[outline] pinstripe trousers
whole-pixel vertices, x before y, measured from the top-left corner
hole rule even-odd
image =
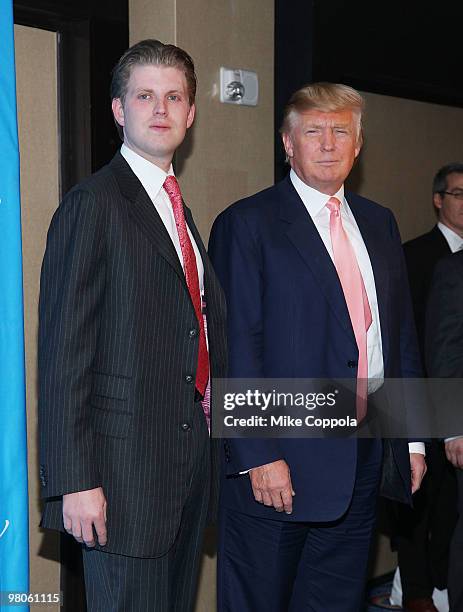
[[[197,442],[192,453],[192,471],[190,492],[184,507],[178,533],[172,547],[165,555],[155,558],[143,558],[120,555],[83,547],[83,558],[88,612],[188,612],[194,608],[201,554],[209,500],[210,480],[210,441],[205,419],[199,402],[198,411],[192,425],[192,430],[197,429],[195,438]],[[156,521],[156,515],[151,520]]]

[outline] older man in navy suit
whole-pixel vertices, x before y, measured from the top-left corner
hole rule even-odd
[[[407,279],[399,233],[392,212],[364,198],[344,191],[344,183],[362,147],[361,116],[364,102],[358,92],[343,85],[320,83],[306,86],[293,95],[287,107],[281,132],[291,171],[283,181],[226,209],[215,222],[210,239],[210,253],[228,300],[229,376],[245,378],[357,378],[358,418],[365,418],[366,394],[377,393],[386,377],[420,377],[420,365]],[[288,611],[359,612],[362,603],[369,547],[374,524],[383,455],[386,462],[382,480],[386,494],[409,503],[425,472],[424,445],[416,442],[409,449],[405,440],[383,442],[379,439],[232,439],[225,441],[225,473],[222,495],[219,558],[219,611],[280,612]]]

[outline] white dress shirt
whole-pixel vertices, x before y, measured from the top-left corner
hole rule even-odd
[[[120,151],[134,173],[140,181],[160,216],[163,223],[173,243],[183,269],[184,265],[182,253],[172,206],[169,198],[163,187],[164,181],[168,175],[174,175],[172,165],[167,173],[157,166],[133,151],[123,143]],[[204,269],[202,259],[199,250],[190,230],[187,225],[187,230],[192,244],[195,255],[198,273],[200,292],[202,297],[204,294]]]
[[[459,236],[459,235],[447,226],[441,222],[438,222],[437,226],[443,235],[447,242],[452,253],[456,252],[463,249],[463,238]]]
[[[384,381],[384,365],[382,347],[380,318],[374,276],[368,252],[353,214],[344,196],[344,185],[334,196],[341,202],[340,209],[342,223],[353,248],[363,280],[371,311],[372,322],[367,332],[368,386],[368,392],[373,393],[381,387]],[[290,174],[290,179],[306,208],[332,260],[334,260],[330,231],[330,212],[326,205],[331,196],[320,192],[312,188],[302,181],[292,168]],[[409,451],[424,454],[424,443],[409,443]]]
[[[347,234],[354,251],[364,284],[370,306],[372,321],[367,333],[367,351],[369,384],[368,389],[369,393],[376,391],[384,382],[384,368],[379,313],[374,276],[369,256],[355,219],[344,197],[344,187],[342,186],[334,196],[341,202],[340,210],[343,228]],[[331,196],[321,193],[304,183],[292,169],[289,176],[295,188],[302,200],[333,262],[334,258],[330,233],[330,212],[326,205]]]

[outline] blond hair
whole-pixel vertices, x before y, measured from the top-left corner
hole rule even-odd
[[[357,119],[357,138],[360,145],[363,139],[362,132],[362,115],[365,105],[364,100],[360,93],[351,87],[343,84],[330,83],[326,82],[318,82],[316,83],[308,84],[293,93],[289,101],[284,110],[283,119],[280,131],[281,134],[290,132],[293,126],[296,116],[312,110],[324,112],[334,112],[347,110],[351,110]]]

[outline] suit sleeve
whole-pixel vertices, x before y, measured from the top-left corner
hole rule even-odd
[[[456,378],[453,382],[448,382],[435,380],[431,382],[430,392],[436,409],[437,427],[437,434],[444,439],[454,436],[460,436],[463,432],[461,417],[461,399],[463,395],[461,380],[463,375],[463,269],[459,271],[455,265],[454,255],[443,259],[436,265],[432,279],[427,305],[426,318],[425,355],[429,378]]]
[[[422,253],[417,248],[410,245],[410,243],[404,243],[403,248],[407,271],[408,280],[410,288],[415,324],[417,330],[420,355],[423,365],[424,361],[424,346],[425,324],[425,312],[427,295],[428,287],[427,289],[426,277],[427,265],[423,266]]]
[[[402,417],[405,421],[405,426],[408,432],[409,452],[425,453],[423,442],[428,442],[427,435],[431,428],[429,418],[430,417],[428,400],[424,382],[422,364],[417,335],[408,274],[398,226],[394,216],[390,212],[390,223],[392,235],[398,245],[399,253],[399,287],[401,287],[399,309],[400,367],[400,379],[413,379],[408,382],[405,380],[401,386],[401,404],[405,412]]]
[[[402,288],[400,306],[400,344],[401,366],[401,376],[404,378],[421,378],[423,374],[422,369],[412,303],[409,280],[398,227],[394,217],[391,212],[390,223],[392,236],[396,240],[399,247],[399,258],[400,262],[399,275],[399,281]]]
[[[249,223],[237,212],[228,210],[216,219],[212,229],[209,244],[209,253],[215,270],[223,288],[227,299],[227,338],[229,355],[228,360],[229,367],[227,375],[231,378],[265,378],[264,362],[263,299],[265,288],[264,270],[257,232],[252,232]],[[282,458],[277,439],[249,439],[229,438],[225,443],[227,462],[226,470],[230,474],[241,472]]]
[[[41,479],[43,497],[53,497],[76,491],[94,488],[101,484],[97,466],[94,457],[94,439],[92,430],[90,400],[92,380],[92,367],[99,330],[105,280],[104,243],[102,232],[101,208],[96,203],[93,195],[84,191],[73,191],[63,201],[54,215],[47,237],[47,245],[42,267],[39,306],[39,345],[38,356],[39,378],[39,420]]]
[[[436,378],[463,377],[463,274],[459,273],[452,256],[442,260],[436,265],[429,294],[426,321],[426,338],[425,347],[426,363],[430,377]]]

